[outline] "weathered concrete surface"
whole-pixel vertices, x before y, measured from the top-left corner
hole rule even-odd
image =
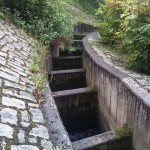
[[[37,103],[32,93],[36,87],[30,78],[30,65],[32,64],[33,58],[36,54],[37,42],[30,37],[21,30],[16,27],[16,26],[1,19],[0,20],[0,143],[0,149],[4,148],[6,150],[41,150],[45,149],[50,150],[52,144],[49,138],[48,130],[47,130],[40,107]]]
[[[95,136],[80,140],[80,141],[73,142],[73,147],[76,149],[74,150],[79,150],[83,149],[81,150],[92,148],[96,146],[101,145],[105,143],[107,143],[111,141],[116,140],[116,136],[114,131],[111,131],[101,134]]]
[[[85,150],[133,150],[132,145],[132,137],[128,136],[130,137],[122,138],[118,139],[116,135],[115,131],[111,131],[107,132],[97,135],[87,138],[74,142],[73,141],[73,146],[75,150],[82,150],[80,149]]]
[[[71,69],[69,70],[65,70],[51,71],[51,75],[50,73],[49,77],[50,84],[52,91],[59,91],[71,89],[81,88],[86,86],[85,76],[85,72],[84,69]]]
[[[85,87],[87,88],[83,88],[73,89],[60,91],[54,92],[53,91],[52,95],[54,98],[63,96],[67,96],[81,94],[89,93],[94,91],[95,89],[92,87]]]
[[[92,25],[87,24],[83,23],[80,23],[76,25],[74,29],[76,35],[77,34],[87,34],[95,31],[97,28],[92,26]]]
[[[88,86],[92,86],[96,87],[98,92],[99,106],[111,129],[115,129],[122,126],[126,123],[133,128],[134,132],[133,141],[134,139],[134,145],[137,150],[150,150],[150,127],[149,129],[150,123],[150,94],[147,90],[143,88],[141,84],[140,84],[132,78],[126,73],[116,69],[111,65],[110,61],[106,63],[104,58],[105,56],[100,49],[96,49],[97,53],[92,49],[89,43],[89,39],[93,41],[98,38],[97,33],[94,33],[89,35],[83,39],[85,50],[84,48],[83,55],[83,61],[84,69],[86,69],[86,75]]]
[[[53,63],[52,61],[53,69],[54,70],[63,70],[70,69],[75,68],[73,69],[82,68],[82,57],[80,56],[69,56],[67,57],[57,57],[53,58]]]
[[[122,72],[126,74],[135,80],[139,85],[140,86],[147,90],[149,93],[150,91],[150,76],[138,73],[128,69],[123,66],[123,62],[121,61],[119,57],[110,51],[101,47],[100,49],[95,42],[99,39],[96,39],[92,36],[90,36],[88,40],[88,41],[90,44],[92,48],[96,53],[97,55],[101,57],[101,58],[105,63]],[[97,35],[98,38],[101,38],[99,37],[101,36]]]
[[[102,123],[98,125],[98,115],[97,111],[98,109],[97,92],[93,91],[92,93],[91,91],[89,92],[85,91],[85,93],[81,93],[71,94],[71,91],[69,96],[67,92],[64,92],[67,94],[65,95],[58,94],[61,96],[54,97],[61,117],[64,125],[66,129],[70,135],[70,140],[73,141],[80,140],[80,139],[104,132],[105,132],[105,130]],[[84,134],[86,135],[81,135],[84,131]],[[93,132],[93,128],[94,130],[96,132]],[[78,136],[79,134],[80,134],[80,136]]]
[[[43,103],[42,104],[42,108],[46,122],[47,126],[48,126],[48,130],[50,134],[50,137],[52,141],[55,145],[57,145],[63,150],[73,150],[73,148],[70,140],[68,136],[68,134],[65,129],[62,123],[62,121],[59,114],[54,100],[52,96],[52,93],[48,84],[48,82],[47,81],[47,85],[43,93],[44,96],[46,101]]]

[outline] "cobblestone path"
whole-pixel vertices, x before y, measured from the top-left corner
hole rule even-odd
[[[35,99],[32,93],[35,88],[34,84],[29,77],[30,71],[29,69],[36,51],[34,47],[36,46],[36,42],[31,38],[27,36],[24,32],[12,24],[0,19],[0,149],[5,150],[49,150],[53,146],[49,140],[49,136],[47,128],[45,126],[43,116],[38,104],[37,104]]]

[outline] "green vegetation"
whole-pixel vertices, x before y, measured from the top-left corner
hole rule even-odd
[[[121,128],[117,129],[116,132],[117,139],[121,139],[127,137],[131,137],[133,134],[133,129],[131,128],[126,124]]]
[[[77,2],[76,3],[80,4],[81,7],[82,5],[82,7],[86,12],[91,14],[95,14],[95,10],[98,9],[100,3],[103,3],[103,0],[73,0]]]
[[[33,58],[33,62],[31,66],[30,67],[31,75],[31,79],[35,84],[36,88],[33,93],[34,96],[38,103],[41,103],[43,100],[44,102],[44,100],[41,93],[42,93],[42,91],[45,87],[45,79],[46,77],[44,69],[45,70],[46,55],[45,57],[46,53],[46,50],[47,48],[41,45],[43,44],[40,43],[36,43],[38,44],[34,45],[38,47],[33,48],[37,50],[36,52],[36,56]]]
[[[75,6],[81,10],[86,12],[86,13],[94,15],[95,14],[95,10],[97,10],[99,6],[100,3],[103,3],[103,0],[64,0],[68,2],[67,3],[71,4]]]
[[[8,0],[2,0],[0,7],[0,17],[5,17],[5,13],[9,16],[13,16],[15,22],[25,29],[29,33],[39,41],[45,44],[49,45],[50,41],[62,43],[60,46],[66,48],[67,45],[71,50],[70,46],[73,36],[74,23],[85,20],[89,20],[93,23],[94,21],[83,13],[81,10],[88,12],[90,14],[94,14],[94,10],[97,9],[96,15],[99,19],[99,30],[102,37],[101,43],[102,42],[107,45],[112,47],[114,51],[122,55],[125,61],[125,66],[134,70],[145,73],[150,74],[150,10],[150,5],[149,1],[143,0],[134,1],[132,0],[93,0],[54,0],[15,0],[16,1]],[[38,66],[34,63],[31,67],[32,72],[38,70]],[[80,17],[74,17],[75,15]]]
[[[32,64],[30,67],[31,72],[33,72],[34,73],[39,71],[40,69],[38,64]]]
[[[59,147],[56,146],[56,148],[52,148],[49,150],[60,150]]]
[[[87,13],[87,11],[83,9],[83,8],[79,3],[78,4],[76,0],[63,0],[63,5],[66,10],[67,11],[71,13],[73,17],[72,17],[71,21],[75,23],[73,24],[81,23],[85,23],[93,25],[94,24],[95,26],[96,22],[95,15],[90,15],[93,13]],[[96,8],[95,9],[96,11]],[[93,12],[94,14],[94,11]]]
[[[37,39],[39,43],[35,49],[37,49],[37,52],[35,52],[36,57],[35,58],[34,56],[33,63],[30,67],[30,68],[31,73],[32,71],[31,78],[34,82],[37,88],[34,92],[34,95],[39,104],[42,99],[42,98],[41,94],[42,90],[45,86],[45,73],[44,68],[43,70],[45,64],[41,63],[44,62],[43,58],[45,58],[46,51],[44,50],[48,49],[42,46],[44,45],[49,46],[51,42],[52,43],[56,43],[59,48],[63,50],[67,48],[69,52],[76,50],[71,46],[71,43],[73,38],[74,24],[80,21],[81,20],[86,20],[89,16],[80,10],[73,6],[66,0],[13,0],[2,0],[0,4],[0,18],[6,19],[11,22],[12,22],[23,29],[29,34],[33,37]]]
[[[42,73],[38,72],[39,73],[34,74],[36,73],[32,74],[32,76],[31,77],[34,82],[35,82],[36,86],[39,91],[43,90],[44,86],[45,88],[45,82],[44,84],[45,79]]]
[[[102,38],[101,42],[110,46],[114,49],[120,54],[122,55],[125,61],[125,66],[139,72],[150,74],[150,2],[145,0],[140,0],[136,1],[130,0],[106,0],[104,4],[99,7],[96,14],[99,18],[100,21],[99,26],[99,31],[102,36]]]
[[[8,0],[2,0],[1,6],[0,8],[1,12],[6,13],[12,15],[15,19],[15,21],[29,33],[40,41],[45,44],[49,44],[49,43],[52,39],[59,38],[63,38],[67,40],[68,42],[71,41],[72,37],[73,29],[73,24],[70,19],[72,17],[70,13],[65,11],[62,4],[62,0],[54,0],[56,1],[50,0],[14,0],[16,1]]]

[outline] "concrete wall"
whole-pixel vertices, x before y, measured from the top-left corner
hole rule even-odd
[[[43,95],[45,100],[42,104],[41,102],[41,108],[44,115],[45,121],[45,123],[47,126],[50,137],[51,140],[54,145],[55,146],[59,146],[60,150],[61,149],[73,150],[72,144],[70,140],[67,132],[64,126],[63,125],[60,115],[58,112],[54,98],[53,98],[51,90],[48,84],[48,75],[47,73],[47,78],[46,87],[43,91],[42,95]]]
[[[55,99],[58,109],[64,124],[68,131],[71,130],[75,132],[77,129],[82,130],[88,129],[88,128],[97,126],[97,109],[98,111],[97,102],[97,93],[95,92],[88,92],[90,93],[85,93],[73,95],[69,95],[65,96],[57,97]]]
[[[84,46],[83,55],[83,63],[84,67],[86,70],[86,79],[89,86],[94,86],[97,88],[98,94],[99,108],[101,108],[101,111],[105,117],[111,129],[115,129],[122,126],[126,123],[132,127],[134,131],[134,145],[136,150],[149,150],[150,148],[150,94],[139,86],[133,79],[103,62],[100,57],[96,55],[96,54],[91,48],[88,42],[88,40],[91,35],[95,36],[96,39],[97,37],[96,33],[91,33],[93,34],[89,35],[83,39]]]
[[[76,25],[74,29],[75,34],[87,34],[95,31],[97,28],[92,26],[92,25],[87,24],[83,23],[80,23]]]
[[[77,141],[73,142],[72,144],[75,150],[82,150],[80,149],[85,150],[133,150],[132,147],[132,138],[131,136],[124,138],[118,139],[115,131],[110,131],[108,132],[107,132],[90,137]]]
[[[108,141],[108,142],[97,146],[87,150],[133,150],[131,144],[132,146],[132,137],[127,137],[129,138],[117,139],[110,141]]]
[[[72,57],[65,57],[57,58],[53,58],[53,62],[52,60],[53,66],[53,70],[62,70],[73,69],[82,68],[82,57],[78,56],[79,57],[74,57],[70,56]]]
[[[52,91],[59,91],[73,89],[79,88],[86,87],[85,73],[84,70],[78,69],[80,70],[76,72],[74,71],[71,73],[64,70],[61,71],[61,74],[59,70],[58,72],[60,73],[56,73],[56,75],[53,71],[52,74],[49,75],[50,86]]]

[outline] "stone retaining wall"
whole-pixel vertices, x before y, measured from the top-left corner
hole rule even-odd
[[[149,129],[150,123],[150,94],[144,89],[136,82],[130,77],[126,74],[120,71],[105,63],[93,50],[88,42],[88,38],[98,39],[97,33],[93,33],[86,36],[83,40],[84,47],[83,54],[83,59],[84,69],[86,69],[86,77],[88,85],[96,87],[98,92],[99,106],[111,129],[115,129],[121,127],[126,123],[133,128],[134,132],[134,137],[133,135],[135,150],[150,150],[150,127]]]

